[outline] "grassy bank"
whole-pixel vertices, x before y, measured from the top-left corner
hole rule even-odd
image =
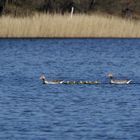
[[[140,37],[140,21],[129,20],[123,19],[116,17],[111,16],[111,17],[99,15],[74,15],[72,19],[71,20],[70,15],[63,15],[63,16],[58,14],[54,15],[44,14],[38,15],[40,14],[37,14],[31,17],[23,17],[25,18],[16,17],[16,18],[8,16],[4,16],[0,17],[0,37]]]

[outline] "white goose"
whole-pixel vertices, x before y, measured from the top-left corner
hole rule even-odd
[[[133,80],[119,80],[113,79],[113,74],[111,73],[109,73],[108,76],[110,79],[110,83],[113,84],[128,84]]]
[[[43,73],[40,77],[40,80],[44,81],[43,82],[43,84],[61,84],[65,81],[58,80],[54,80],[48,81]]]

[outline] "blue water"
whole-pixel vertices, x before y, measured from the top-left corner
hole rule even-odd
[[[0,39],[0,140],[80,140],[140,140],[140,69],[140,39],[14,39]],[[77,80],[75,81],[85,80],[98,80],[102,83],[98,85],[43,85],[39,79],[41,72],[45,73],[48,79]],[[107,75],[111,71],[117,79],[131,79],[133,84],[127,85],[110,85]]]

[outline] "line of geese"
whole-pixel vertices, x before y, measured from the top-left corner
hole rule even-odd
[[[47,80],[47,79],[43,73],[40,77],[40,80],[42,80],[43,84],[99,84],[102,82],[96,81],[70,81],[56,80]],[[133,80],[118,80],[113,78],[113,75],[114,74],[110,73],[106,76],[108,76],[110,80],[110,84],[128,84]]]

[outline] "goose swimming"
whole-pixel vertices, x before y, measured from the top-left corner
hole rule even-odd
[[[48,81],[43,73],[40,77],[40,80],[44,81],[43,82],[43,84],[61,84],[65,81],[59,80],[54,80]]]
[[[128,84],[133,80],[117,80],[113,78],[113,74],[111,73],[109,73],[108,76],[110,79],[110,84]]]
[[[43,73],[40,77],[40,80],[42,80],[43,84],[97,84],[101,83],[98,81],[70,81],[56,80],[51,80],[51,81],[46,79],[45,75]]]

